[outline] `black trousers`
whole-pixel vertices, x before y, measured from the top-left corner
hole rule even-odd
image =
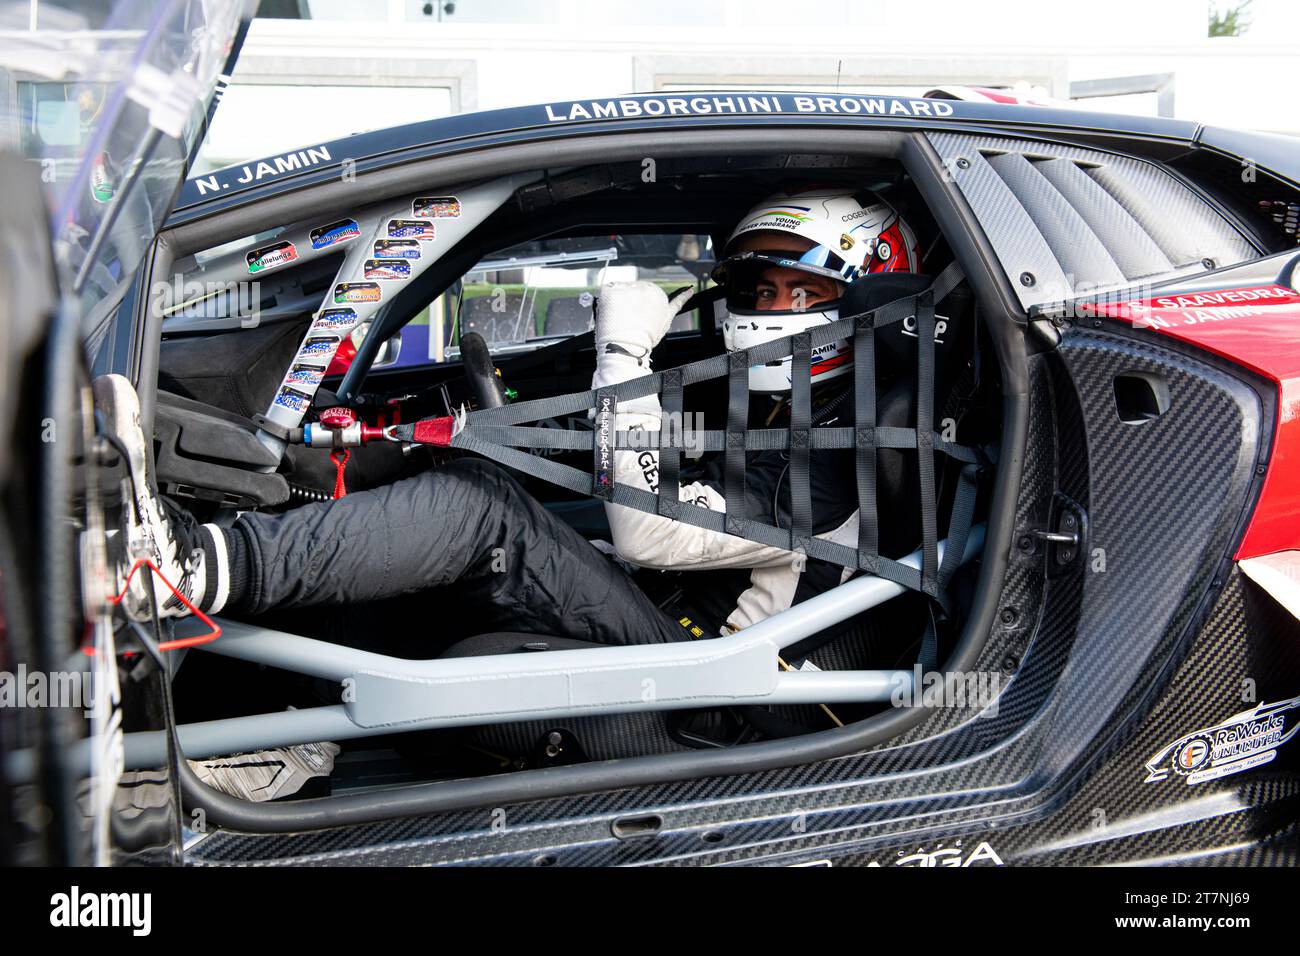
[[[245,513],[226,536],[235,572],[228,608],[238,615],[272,616],[276,625],[364,646],[392,649],[404,644],[423,657],[470,633],[516,631],[616,645],[676,641],[690,638],[674,617],[660,610],[620,567],[548,511],[497,465],[468,457],[400,482],[276,514]]]

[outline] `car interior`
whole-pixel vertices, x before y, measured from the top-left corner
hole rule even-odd
[[[723,354],[723,306],[709,276],[733,223],[752,203],[778,189],[837,185],[872,189],[896,208],[918,236],[924,276],[938,276],[955,256],[912,179],[896,159],[812,155],[758,154],[662,160],[649,182],[642,162],[622,161],[544,170],[511,181],[506,198],[346,337],[321,376],[306,422],[333,405],[347,404],[365,423],[383,427],[446,416],[482,405],[483,382],[460,348],[471,331],[483,337],[504,395],[517,402],[583,392],[590,388],[594,364],[592,302],[602,282],[640,279],[697,292],[653,357],[657,371]],[[293,222],[190,254],[172,264],[178,290],[164,310],[153,412],[156,472],[161,489],[200,520],[228,524],[243,510],[283,511],[331,498],[337,475],[329,449],[291,443],[279,455],[257,431],[338,276],[348,245],[249,276],[245,261],[296,227],[365,219],[365,208],[322,206],[310,223]],[[890,708],[883,702],[719,706],[589,715],[378,733],[345,740],[331,777],[314,781],[308,795],[685,750],[721,749],[851,724]],[[235,623],[413,661],[471,658],[583,647],[556,635],[482,633],[474,608],[465,606],[451,587],[394,600],[395,607],[326,607],[274,612]],[[197,647],[172,653],[176,723],[186,725],[339,703],[344,690],[336,681]],[[975,296],[963,285],[944,300],[936,343],[934,427],[946,423],[995,462],[1003,406],[1001,371]],[[933,609],[926,596],[910,591],[824,628],[784,649],[783,663],[797,672],[912,668]],[[923,536],[914,456],[884,447],[878,453],[881,554],[899,558],[919,548]],[[349,494],[438,468],[464,451],[376,440],[350,449],[344,477]],[[877,347],[878,422],[903,426],[916,421],[915,353],[902,330]],[[610,541],[603,503],[514,468],[514,478],[558,517],[595,543]],[[973,600],[979,557],[959,569],[951,582],[952,615],[937,626],[940,660],[955,642]],[[685,405],[713,428],[726,427],[728,383],[724,375],[686,386]],[[629,569],[639,586],[656,601],[668,600],[690,574],[747,574]],[[948,527],[961,462],[936,454],[938,526]],[[593,429],[585,411],[539,420],[537,427],[580,432]],[[590,451],[534,448],[535,455],[590,471]],[[239,273],[256,280],[256,321],[250,321],[234,282]],[[753,395],[751,422],[771,416],[772,398]],[[709,454],[683,467],[710,468]],[[975,520],[989,507],[981,493]]]

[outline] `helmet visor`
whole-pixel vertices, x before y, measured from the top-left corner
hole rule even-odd
[[[828,265],[824,256],[816,255],[826,247],[819,246],[802,253],[792,251],[744,252],[725,258],[713,269],[712,277],[725,291],[728,310],[734,311],[759,311],[759,296],[760,282],[765,274],[774,268],[791,269],[819,276],[843,283],[846,277],[834,265],[844,265],[838,256],[833,256],[834,263]]]

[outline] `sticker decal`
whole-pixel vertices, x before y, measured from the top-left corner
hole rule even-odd
[[[259,248],[248,253],[246,257],[249,272],[253,274],[292,262],[298,258],[295,246],[290,242],[286,241]]]
[[[218,193],[233,186],[245,186],[269,178],[273,179],[281,176],[295,174],[321,164],[333,161],[326,145],[319,145],[264,159],[238,168],[231,168],[193,181],[197,189],[197,198],[201,198],[210,193]]]
[[[954,104],[944,100],[916,99],[888,96],[855,96],[847,95],[819,96],[782,94],[777,95],[723,95],[639,96],[606,100],[565,101],[545,104],[541,107],[548,123],[669,116],[692,116],[730,114],[819,114],[945,118],[954,115]]]
[[[115,192],[115,188],[108,170],[107,156],[101,153],[97,158],[92,166],[90,183],[92,197],[96,203],[104,204],[112,200]]]
[[[387,232],[390,239],[401,239],[434,240],[436,236],[436,224],[431,222],[417,220],[396,219],[388,221]]]
[[[1132,322],[1136,327],[1159,330],[1262,317],[1289,316],[1300,302],[1300,292],[1281,285],[1248,287],[1117,301],[1112,298],[1097,302],[1081,303],[1079,308],[1090,314],[1098,314]]]
[[[810,207],[792,204],[785,205],[772,208],[751,214],[742,226],[736,230],[737,234],[760,229],[783,229],[793,231],[798,230],[803,224],[812,220]]]
[[[460,200],[456,197],[420,197],[413,200],[412,207],[412,215],[418,218],[458,218],[461,213]]]
[[[356,221],[351,219],[345,219],[311,230],[309,235],[311,243],[313,249],[322,249],[356,238],[360,236],[360,230]]]
[[[1261,703],[1252,709],[1238,713],[1216,725],[1186,734],[1161,749],[1146,762],[1146,784],[1170,779],[1171,773],[1184,779],[1188,785],[1194,785],[1260,766],[1273,760],[1279,747],[1294,736],[1300,724],[1294,711],[1300,707],[1300,696],[1275,703]]]
[[[374,282],[358,282],[354,283],[340,283],[335,286],[333,298],[334,302],[338,304],[357,302],[369,302],[382,300],[382,292],[379,285]]]
[[[296,413],[305,413],[310,405],[311,397],[288,387],[282,387],[274,400],[273,404],[290,410]]]
[[[353,309],[347,308],[340,309],[327,309],[322,311],[312,324],[309,332],[340,332],[349,329],[357,323],[358,319],[357,313]]]
[[[613,501],[615,488],[614,467],[614,455],[617,412],[617,398],[613,393],[598,393],[596,400],[597,404],[594,424],[595,436],[593,444],[594,454],[594,482],[593,495],[606,501]]]
[[[364,264],[363,270],[365,279],[395,280],[408,279],[412,273],[409,261],[402,259],[367,259]]]
[[[309,366],[295,365],[286,377],[285,385],[295,385],[314,389],[323,379],[325,372],[323,368],[314,368]]]
[[[388,258],[419,259],[421,255],[420,242],[414,239],[388,240],[381,239],[374,242],[373,250],[375,258]]]
[[[308,339],[300,349],[298,355],[298,362],[319,363],[326,366],[340,343],[340,339],[335,337],[314,337]]]

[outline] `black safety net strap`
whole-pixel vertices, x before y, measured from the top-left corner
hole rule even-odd
[[[661,425],[659,433],[658,490],[657,513],[662,516],[676,519],[681,509],[679,486],[680,464],[683,438],[682,429],[683,397],[682,376],[676,369],[663,372],[663,384],[661,394]]]
[[[454,446],[484,456],[554,485],[582,495],[591,495],[592,478],[589,473],[524,450],[482,441],[472,434],[462,432],[467,436],[464,441],[456,441]],[[807,557],[847,567],[857,567],[857,551],[852,547],[812,536],[808,541]],[[677,521],[711,531],[728,534],[725,514],[705,507],[684,504],[677,516]],[[640,490],[620,483],[615,486],[612,503],[652,514],[658,514],[658,494]],[[779,549],[789,549],[789,531],[752,520],[747,523],[746,539]],[[913,570],[914,578],[899,582],[915,590],[920,588],[919,571]]]
[[[855,364],[855,424],[856,482],[858,502],[858,569],[874,575],[879,569],[876,472],[877,439],[876,428],[875,325],[877,312],[856,317],[854,340]],[[904,436],[911,443],[911,434]]]
[[[607,390],[596,390],[594,428],[590,445],[594,450],[591,495],[612,502],[616,483],[615,470],[615,455],[617,428],[617,398]]]
[[[917,659],[917,664],[922,673],[930,673],[936,670],[938,661],[938,636],[937,627],[931,606],[921,641]]]
[[[747,354],[742,351],[729,353],[728,384],[728,407],[725,438],[724,477],[724,493],[727,533],[741,537],[747,536],[749,532],[746,516],[746,447],[749,401],[749,360]],[[786,438],[782,434],[781,439],[783,448]]]
[[[948,441],[933,430],[935,362],[935,304],[960,281],[960,273],[950,268],[925,292],[885,304],[875,310],[752,347],[593,390],[469,412],[450,445],[488,457],[570,491],[780,549],[803,551],[808,557],[871,573],[930,596],[947,612],[947,585],[961,562],[974,513],[978,468],[986,459],[981,450]],[[921,568],[915,568],[879,554],[876,454],[884,449],[914,449],[918,455],[922,530]],[[855,449],[859,516],[856,548],[813,536],[809,471],[811,449]],[[914,316],[917,330],[917,427],[878,426],[876,422],[876,333]],[[855,427],[811,427],[811,354],[821,346],[846,339],[854,340]],[[784,530],[746,515],[745,453],[780,449],[790,454],[791,527]],[[792,357],[790,427],[748,429],[749,368]],[[704,452],[723,452],[725,513],[679,501],[678,490],[683,445]],[[686,433],[682,414],[684,386],[726,375],[729,397],[726,429]],[[934,452],[939,452],[962,463],[943,562],[939,564]],[[658,486],[654,494],[613,481],[612,449],[658,450]],[[659,431],[613,431],[618,401],[659,395],[663,416]],[[546,428],[530,424],[594,409],[594,432]],[[589,450],[594,457],[591,472],[546,457],[551,450]],[[398,426],[400,438],[413,426]]]
[[[937,544],[938,540],[936,488],[932,434],[934,398],[935,356],[934,342],[935,318],[933,291],[927,290],[917,296],[915,307],[917,337],[917,359],[916,446],[918,458],[922,532],[922,590],[931,597],[943,601],[946,597],[939,591]]]
[[[858,568],[916,590],[922,590],[923,572],[879,554],[876,476],[876,454],[880,446],[877,435],[876,414],[875,337],[877,332],[915,315],[919,296],[893,301],[864,316],[855,317],[855,440],[859,517]],[[909,448],[917,447],[917,429],[894,429],[894,437],[905,437]],[[928,436],[932,429],[925,429]]]
[[[789,550],[807,554],[807,540],[812,536],[812,515],[809,470],[810,448],[810,434],[812,426],[811,387],[811,339],[807,332],[794,335],[792,340],[791,397],[788,453],[789,457],[788,468],[790,491],[791,523]]]
[[[949,522],[949,530],[944,556],[938,572],[939,581],[945,588],[959,566],[973,522],[978,486],[979,464],[965,464],[960,470],[957,489]]]
[[[540,426],[482,425],[475,421],[472,426],[475,436],[481,441],[540,451],[591,451],[597,438],[591,431]],[[747,451],[785,450],[790,442],[786,428],[763,428],[731,433],[744,436],[743,448]],[[814,427],[809,434],[810,449],[815,450],[856,448],[855,429],[847,427]],[[875,443],[877,449],[915,449],[914,428],[876,426]],[[615,447],[620,450],[658,449],[657,432],[633,430],[615,432]],[[688,446],[703,452],[722,452],[727,446],[727,432],[720,430],[699,430],[688,433]],[[945,441],[939,432],[932,435],[934,450],[958,461],[972,463],[982,460],[978,450]]]

